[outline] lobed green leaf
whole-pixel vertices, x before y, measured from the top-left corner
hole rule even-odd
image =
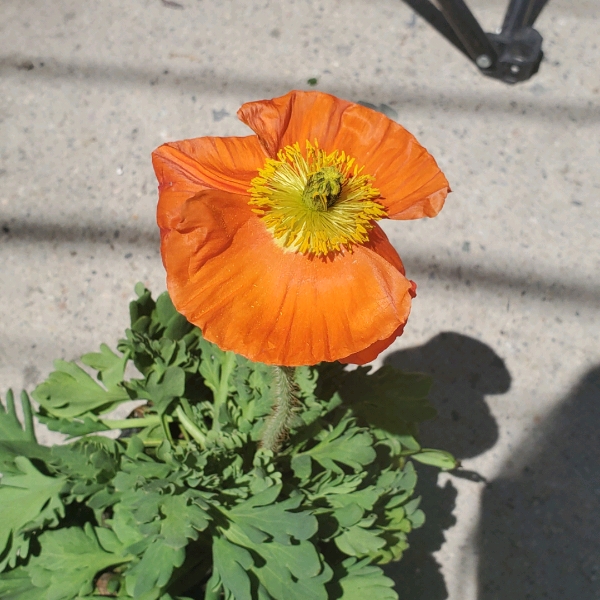
[[[93,592],[95,576],[107,568],[129,561],[132,557],[126,555],[122,552],[116,553],[105,550],[100,544],[94,528],[88,522],[84,528],[71,527],[43,533],[38,540],[42,549],[39,555],[31,559],[27,568],[34,586],[40,588],[40,596],[46,600],[72,600],[79,595],[84,596]]]
[[[369,559],[365,559],[358,561],[354,558],[350,558],[345,560],[336,571],[344,574],[338,579],[343,594],[339,597],[345,600],[364,600],[366,596],[371,600],[398,600],[398,595],[393,589],[394,583],[391,579],[385,576],[381,568],[369,564]]]
[[[440,450],[428,449],[424,449],[421,451],[411,455],[411,458],[421,463],[437,467],[444,470],[451,470],[457,468],[459,463],[450,453]]]
[[[59,517],[64,517],[65,511],[60,495],[66,482],[66,477],[49,477],[43,474],[24,456],[14,458],[18,473],[4,476],[0,482],[0,557],[0,572],[7,566],[15,566],[18,557],[25,558],[29,551],[29,532],[43,525],[57,525]]]
[[[125,389],[118,387],[104,388],[93,380],[86,372],[73,362],[58,360],[54,364],[56,370],[50,374],[48,380],[37,386],[32,395],[35,400],[52,416],[60,418],[69,418],[78,417],[89,413],[98,414],[108,412],[123,402],[131,400]]]

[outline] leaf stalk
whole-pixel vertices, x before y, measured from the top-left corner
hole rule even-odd
[[[221,369],[221,373],[219,385],[214,397],[214,414],[212,428],[215,431],[221,431],[221,422],[220,418],[223,407],[225,407],[229,392],[229,380],[236,363],[236,357],[235,353],[228,351]]]
[[[110,429],[134,429],[155,426],[162,424],[162,418],[158,415],[150,415],[150,416],[138,418],[131,418],[118,420],[100,419],[101,423]],[[164,420],[171,421],[171,417],[166,416]]]
[[[197,442],[201,449],[206,449],[206,436],[200,430],[189,418],[185,413],[181,406],[178,406],[175,413],[185,431]]]

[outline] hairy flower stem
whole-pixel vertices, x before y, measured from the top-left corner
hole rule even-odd
[[[261,447],[268,449],[275,453],[279,451],[282,443],[288,434],[290,425],[294,414],[294,408],[298,405],[298,401],[296,397],[296,387],[294,379],[295,368],[274,366],[272,367],[273,393],[273,410],[270,416],[267,420],[265,428],[262,434]]]

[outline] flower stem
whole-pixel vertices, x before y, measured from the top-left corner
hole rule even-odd
[[[229,380],[235,365],[236,360],[235,353],[228,351],[226,354],[225,360],[221,368],[220,380],[219,385],[214,397],[214,412],[212,429],[220,432],[221,426],[220,416],[225,407],[229,391]]]
[[[298,405],[298,401],[296,397],[296,387],[294,379],[295,368],[274,366],[272,368],[273,390],[273,410],[270,416],[267,420],[265,428],[263,432],[260,445],[265,448],[275,453],[279,451],[282,443],[288,434],[291,421],[294,415],[294,408]]]

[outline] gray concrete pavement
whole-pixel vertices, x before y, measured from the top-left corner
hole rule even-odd
[[[73,358],[119,336],[127,324],[127,301],[139,279],[158,292],[165,288],[154,220],[156,193],[149,153],[163,141],[206,135],[240,135],[248,132],[234,114],[243,101],[280,95],[317,77],[317,88],[350,99],[392,106],[401,122],[434,154],[455,190],[437,219],[384,225],[420,290],[406,332],[387,352],[387,361],[433,372],[440,418],[423,431],[428,442],[452,448],[477,475],[462,479],[447,475],[427,484],[439,502],[404,569],[390,571],[409,600],[507,600],[512,599],[591,600],[600,598],[600,476],[598,465],[600,412],[600,258],[600,73],[597,35],[600,5],[592,0],[551,0],[538,21],[547,56],[537,77],[513,88],[483,77],[449,44],[397,0],[303,0],[273,1],[141,0],[83,3],[72,0],[1,0],[0,17],[0,395],[9,387],[30,389],[50,372],[54,358]],[[489,31],[500,24],[505,2],[478,0],[471,5]]]

